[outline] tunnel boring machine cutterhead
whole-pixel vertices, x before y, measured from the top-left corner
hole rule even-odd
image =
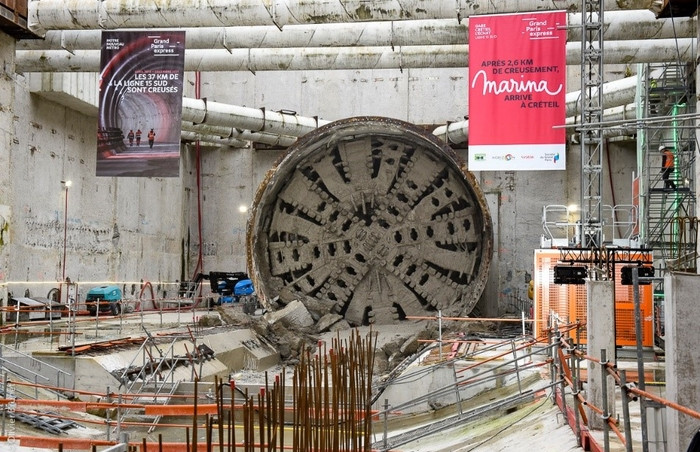
[[[352,325],[393,323],[406,317],[431,315],[441,311],[444,316],[462,316],[470,313],[482,294],[488,275],[493,245],[492,222],[484,196],[475,178],[458,155],[435,136],[416,126],[399,120],[379,117],[356,117],[327,124],[299,139],[266,175],[257,192],[250,213],[247,235],[248,268],[263,304],[277,298],[283,304],[296,300],[314,303],[343,316]]]

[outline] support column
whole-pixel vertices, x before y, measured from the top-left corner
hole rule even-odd
[[[588,354],[593,357],[600,358],[601,350],[606,350],[606,356],[608,361],[614,362],[616,354],[615,341],[614,281],[592,281],[588,280],[586,284],[587,296],[587,344]],[[601,368],[599,364],[588,361],[587,373],[588,377],[586,396],[590,403],[599,408],[603,408],[603,397]],[[609,415],[613,416],[615,403],[614,393],[615,381],[611,376],[607,376],[607,405],[609,409]],[[587,407],[587,413],[590,429],[603,430],[604,422],[599,414]]]
[[[665,330],[666,392],[665,398],[696,411],[700,411],[700,383],[697,372],[700,367],[700,352],[697,345],[700,340],[700,330],[698,326],[698,300],[697,295],[700,291],[700,275],[685,273],[670,273],[665,277],[664,284]],[[700,420],[666,407],[667,435],[668,441],[666,451],[685,451],[700,426]]]

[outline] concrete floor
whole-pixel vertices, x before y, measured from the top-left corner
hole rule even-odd
[[[517,379],[513,375],[495,380],[495,386],[483,387],[470,393],[462,391],[462,411],[467,412],[481,406],[489,406],[518,392],[532,391],[538,394],[513,406],[466,419],[436,433],[416,438],[399,446],[402,451],[520,451],[524,442],[541,451],[567,451],[582,450],[559,409],[552,403],[551,389],[541,389],[549,384],[548,366],[521,371]],[[93,319],[83,319],[78,331],[82,333],[79,343],[112,338],[143,335],[145,327],[152,335],[171,334],[193,328],[198,318],[217,315],[216,311],[201,311],[193,313],[154,313],[133,315],[122,318],[105,318],[96,326]],[[274,372],[275,364],[269,356],[258,356],[259,369],[251,369],[252,361],[233,357],[230,352],[251,338],[250,330],[219,327],[199,330],[200,340],[215,348],[218,357],[229,356],[206,365],[205,380],[216,374],[229,374],[240,383],[255,388],[264,383],[262,370]],[[377,403],[377,409],[387,397],[393,406],[410,405],[406,402],[454,383],[455,371],[450,367],[448,372],[414,373],[435,366],[425,365],[436,351],[421,354],[413,363],[406,366],[400,375],[410,382],[388,384]],[[77,357],[75,361],[90,361],[90,365],[75,365],[76,388],[104,391],[109,384],[105,379],[112,367],[119,367],[133,358],[134,348],[86,357]],[[455,407],[449,403],[450,397],[444,396],[416,406],[414,414],[389,421],[389,439],[420,427],[427,429],[455,413]],[[421,324],[372,326],[371,331],[376,332],[378,348],[399,338],[407,338],[425,326]],[[19,342],[17,350],[46,359],[55,358],[57,346],[65,346],[71,342],[65,338],[51,345],[42,338]],[[485,361],[511,348],[507,342],[482,356],[455,361],[454,369],[469,368],[476,361]],[[105,427],[87,426],[69,434],[88,438],[105,439]],[[638,404],[633,403],[631,412],[635,450],[640,446],[639,415]],[[373,428],[375,448],[384,441],[383,424],[380,418]],[[37,430],[15,422],[16,435],[42,435]],[[350,330],[322,335],[319,340],[331,341],[350,334]],[[141,436],[157,442],[157,431],[152,434],[134,431],[130,440],[140,440]],[[625,450],[611,433],[611,451]],[[663,362],[650,363],[657,375],[663,375]],[[598,444],[603,445],[603,431],[593,431],[592,435]],[[507,362],[508,357],[495,359],[495,366]],[[5,335],[6,346],[13,346],[12,337]],[[533,363],[547,357],[532,355]],[[86,421],[100,419],[83,413]],[[637,364],[626,362],[620,366],[629,367]],[[103,374],[94,370],[99,366],[104,368]],[[360,329],[360,334],[369,333],[368,329]],[[25,451],[41,449],[18,448]],[[663,386],[654,389],[662,393]],[[621,413],[621,404],[615,412]],[[184,374],[177,377],[186,379]]]

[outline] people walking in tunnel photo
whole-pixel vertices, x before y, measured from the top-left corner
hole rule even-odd
[[[139,146],[141,141],[142,131],[139,129],[138,128],[135,134],[136,140],[136,145]]]
[[[153,148],[154,141],[155,137],[155,133],[152,127],[148,133],[148,139],[149,147],[152,148]]]
[[[133,128],[132,130],[131,128],[128,134],[127,133],[127,138],[129,142],[129,146],[133,146],[134,136]]]

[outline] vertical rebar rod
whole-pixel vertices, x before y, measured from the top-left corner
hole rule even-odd
[[[233,424],[233,420],[231,417],[231,413],[230,409],[226,409],[225,412],[226,420],[227,424],[226,435],[226,443],[227,445],[226,452],[233,452],[233,446],[232,442],[231,431],[233,427],[232,422]]]
[[[574,431],[577,441],[577,445],[581,445],[581,434],[579,410],[580,401],[578,397],[579,393],[579,386],[577,366],[578,364],[576,350],[576,345],[571,349],[570,356],[570,366],[572,374],[572,383],[573,385],[572,390],[573,400],[574,422]]]
[[[219,452],[224,452],[224,420],[223,397],[223,381],[219,377],[215,375],[215,398],[217,407],[217,411],[219,448]]]
[[[263,407],[264,402],[265,388],[261,388],[257,394],[258,406],[258,422],[259,444],[259,448],[260,452],[264,452],[265,437],[265,433],[264,405]]]
[[[280,440],[279,442],[280,446],[280,450],[284,450],[285,443],[284,441],[285,425],[286,417],[285,419],[286,395],[285,396],[286,388],[286,370],[283,366],[282,371],[280,385],[280,393],[279,398],[280,402],[279,407],[280,415],[279,413],[280,419],[279,425],[280,431]]]
[[[205,432],[205,436],[206,452],[212,452],[213,432],[213,420],[208,412],[205,416],[205,424],[206,428]]]
[[[623,417],[625,436],[625,446],[626,452],[633,452],[632,444],[631,423],[629,409],[629,397],[626,378],[626,370],[619,370],[620,383],[622,403]]]
[[[229,384],[231,395],[229,414],[230,421],[229,423],[230,427],[231,447],[231,451],[235,452],[236,448],[235,422],[235,380],[229,380]]]
[[[266,435],[266,443],[268,451],[269,452],[273,444],[272,440],[273,424],[272,425],[273,419],[272,420],[273,413],[272,408],[271,397],[272,395],[269,386],[269,376],[267,370],[265,373],[265,384],[266,390],[264,399],[265,403],[265,413]]]
[[[601,349],[600,356],[601,356],[600,361],[602,380],[601,379],[602,401],[602,414],[604,438],[604,452],[610,452],[610,442],[609,433],[610,429],[608,423],[610,417],[608,404],[607,371],[607,358],[605,349]]]
[[[559,382],[559,389],[561,393],[562,411],[563,418],[567,422],[569,421],[569,417],[566,408],[566,398],[565,400],[566,385],[564,377],[562,358],[563,354],[560,353],[561,349],[561,331],[557,330],[555,336],[555,340],[557,345],[552,349],[555,354],[555,358],[556,378]]]
[[[511,340],[511,346],[513,354],[514,361],[514,366],[516,373],[517,382],[518,386],[519,394],[522,394],[522,387],[521,383],[520,372],[518,362],[517,350],[516,349],[515,341]]]
[[[192,429],[192,452],[197,452],[197,415],[198,393],[198,382],[196,378],[194,381],[194,397],[193,406]]]
[[[634,266],[632,269],[634,312],[637,360],[638,380],[638,388],[643,391],[645,390],[645,381],[642,336],[643,335],[641,321],[641,311],[639,289],[639,278],[638,267]],[[640,414],[642,441],[642,452],[649,452],[647,424],[647,418],[645,398],[639,396],[640,408]]]

